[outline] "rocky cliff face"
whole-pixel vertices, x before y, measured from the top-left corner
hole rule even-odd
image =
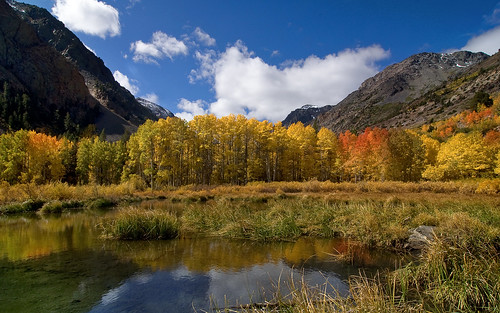
[[[50,14],[47,10],[34,6],[11,1],[10,19],[14,19],[13,12],[21,19],[25,28],[29,30],[30,36],[37,39],[37,46],[44,45],[44,51],[52,49],[52,54],[57,51],[60,59],[72,65],[72,71],[77,73],[80,83],[82,79],[90,96],[100,104],[100,112],[93,122],[97,125],[98,129],[105,129],[108,134],[122,134],[125,130],[134,131],[137,126],[141,124],[147,119],[157,119],[153,112],[140,104],[131,93],[116,82],[110,70],[105,66],[103,61],[85,47],[81,41],[59,21]],[[74,80],[54,68],[53,76],[60,76],[59,80]],[[39,61],[37,66],[43,66],[49,57],[43,54],[35,56]],[[23,38],[28,34],[23,34],[18,36]],[[54,67],[47,65],[48,70]]]
[[[470,68],[486,60],[488,56],[483,53],[475,53],[463,51],[448,54],[428,53],[423,53],[412,56],[399,63],[389,66],[381,72],[365,81],[358,90],[352,93],[328,111],[318,116],[318,124],[338,132],[349,130],[361,130],[369,126],[391,127],[398,126],[410,126],[416,123],[404,123],[402,114],[407,110],[408,104],[420,99],[428,93],[449,80],[464,73]]]
[[[37,107],[39,120],[35,122],[35,126],[43,127],[45,123],[52,119],[56,110],[61,114],[69,113],[74,121],[83,125],[90,123],[97,116],[99,103],[91,96],[85,84],[84,79],[77,69],[69,61],[47,44],[43,42],[30,24],[20,18],[17,12],[3,0],[0,3],[0,81],[7,82],[13,90],[28,94]]]

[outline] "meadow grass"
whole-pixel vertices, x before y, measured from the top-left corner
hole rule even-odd
[[[218,197],[249,198],[267,198],[275,196],[285,198],[291,195],[301,194],[326,195],[331,194],[344,195],[356,195],[419,194],[424,193],[446,195],[450,194],[466,196],[475,195],[495,195],[500,193],[500,179],[480,179],[474,180],[442,182],[397,182],[393,181],[377,182],[365,182],[353,183],[349,182],[335,183],[327,181],[322,182],[315,180],[303,182],[251,182],[244,186],[232,185],[190,185],[178,187],[167,187],[151,190],[133,181],[124,182],[116,185],[70,185],[66,183],[56,182],[38,186],[33,183],[10,185],[5,182],[0,182],[0,205],[12,203],[21,203],[27,200],[40,200],[46,202],[57,200],[63,201],[70,200],[86,201],[90,199],[105,198],[118,202],[125,199],[149,199],[166,198],[178,201],[202,202]]]

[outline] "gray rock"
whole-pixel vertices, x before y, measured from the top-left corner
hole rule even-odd
[[[434,226],[426,226],[422,225],[409,231],[410,237],[409,235],[408,241],[404,247],[411,250],[421,250],[428,246],[435,238]]]

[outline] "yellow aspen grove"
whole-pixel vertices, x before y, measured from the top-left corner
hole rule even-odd
[[[424,178],[432,180],[444,180],[464,178],[475,177],[491,174],[494,168],[494,160],[490,157],[482,135],[478,132],[474,132],[469,134],[459,133],[455,135],[446,142],[442,144],[437,156],[437,162],[435,166],[429,166],[423,174]]]
[[[74,184],[112,184],[132,180],[154,189],[166,186],[229,184],[242,185],[257,181],[303,181],[315,179],[336,182],[347,181],[388,180],[407,181],[464,179],[474,177],[492,177],[500,174],[500,130],[476,122],[466,130],[459,128],[466,124],[455,122],[465,118],[477,120],[498,118],[492,110],[483,117],[468,111],[436,125],[441,129],[452,127],[457,134],[448,133],[443,137],[440,132],[436,133],[432,125],[416,130],[369,128],[357,135],[347,131],[338,135],[325,128],[316,131],[312,126],[306,126],[299,122],[284,128],[281,122],[275,123],[246,118],[242,115],[231,115],[219,118],[214,115],[201,115],[188,122],[178,118],[169,118],[156,121],[147,120],[130,138],[115,142],[107,142],[105,136],[84,137],[75,142],[31,131],[22,130],[0,135],[0,180],[12,184],[29,182],[44,183],[60,180]]]
[[[59,140],[55,137],[46,135],[42,133],[37,133],[34,131],[29,131],[26,149],[27,155],[27,172],[22,174],[27,174],[26,180],[35,182],[36,183],[47,183],[47,182],[60,180],[64,174],[64,167],[62,163],[62,159],[61,150],[63,145],[63,141]]]
[[[193,165],[192,165],[194,177],[194,183],[206,185],[210,185],[214,168],[215,162],[216,132],[217,118],[213,115],[197,115],[188,124],[193,133]]]
[[[288,180],[301,181],[314,178],[317,176],[317,169],[315,165],[316,159],[316,131],[310,126],[306,127],[300,122],[288,126],[287,134],[290,140],[287,151],[286,150],[288,165]]]
[[[128,176],[131,174],[139,175],[143,180],[147,182],[152,189],[155,189],[158,167],[160,158],[158,150],[159,146],[157,142],[160,137],[158,130],[157,122],[149,120],[139,127],[136,133],[131,136],[127,144],[128,154],[127,169],[125,175]]]
[[[272,123],[265,121],[260,122],[254,119],[248,120],[248,129],[251,136],[248,143],[247,170],[247,176],[249,181],[271,181],[272,158],[271,153],[271,145]]]
[[[285,176],[287,165],[287,161],[285,152],[287,151],[289,143],[289,138],[287,135],[287,130],[280,121],[274,125],[271,137],[270,144],[271,149],[272,153],[272,181],[279,181],[286,180]]]
[[[389,132],[389,138],[388,145],[390,157],[389,158],[387,174],[389,180],[411,181],[418,181],[422,178],[422,174],[425,164],[425,150],[420,136],[408,130],[394,129]]]
[[[336,135],[330,130],[326,128],[321,128],[317,135],[318,161],[319,174],[318,178],[323,181],[327,180],[334,181],[338,181],[338,170],[339,162],[338,143]]]
[[[27,178],[27,155],[26,148],[28,140],[28,131],[22,130],[13,133],[8,133],[0,135],[0,176],[2,181],[5,181],[11,184],[20,183],[22,174],[26,180]]]

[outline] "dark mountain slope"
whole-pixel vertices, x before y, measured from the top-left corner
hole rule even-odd
[[[153,112],[139,103],[131,93],[116,82],[110,70],[105,66],[103,61],[85,47],[81,41],[59,21],[46,10],[32,5],[12,2],[12,6],[23,20],[31,25],[42,43],[50,45],[79,70],[90,93],[102,106],[100,116],[94,121],[99,128],[104,128],[109,133],[123,133],[125,129],[133,131],[136,127],[148,119],[157,119]]]
[[[50,46],[41,41],[33,27],[18,17],[18,14],[4,0],[0,2],[0,81],[2,85],[6,82],[10,89],[10,93],[27,95],[30,99],[30,111],[37,115],[30,118],[32,126],[58,131],[53,128],[55,112],[64,117],[68,112],[76,123],[83,125],[93,122],[98,113],[99,103],[91,96],[79,71],[67,60]],[[2,121],[4,128],[6,121]]]

